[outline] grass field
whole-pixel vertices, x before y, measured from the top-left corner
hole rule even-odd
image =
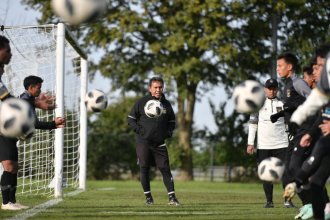
[[[146,207],[144,195],[139,181],[88,181],[87,186],[88,189],[74,196],[68,196],[58,203],[42,211],[37,209],[31,209],[27,211],[6,211],[0,210],[0,219],[23,219],[28,214],[40,212],[27,219],[137,219],[158,219],[224,219],[228,220],[239,219],[268,220],[279,219],[283,220],[288,219],[294,219],[295,210],[282,208],[283,203],[282,194],[283,191],[280,185],[274,186],[274,200],[275,208],[271,209],[262,209],[266,202],[261,184],[216,183],[204,182],[175,182],[176,196],[183,206],[170,206],[167,204],[168,200],[167,193],[163,182],[157,181],[151,181],[152,194],[156,205]],[[17,199],[23,204],[33,207],[54,199],[41,196],[22,196]],[[72,188],[64,188],[64,194],[74,191],[76,190]],[[298,198],[295,197],[293,201],[297,206],[301,204]]]

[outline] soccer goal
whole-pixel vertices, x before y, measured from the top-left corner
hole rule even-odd
[[[40,194],[58,197],[63,195],[63,187],[77,187],[85,189],[86,185],[87,136],[87,114],[84,102],[84,98],[87,91],[87,54],[80,48],[63,23],[56,24],[33,26],[7,27],[2,28],[1,34],[9,39],[13,55],[10,65],[6,66],[2,80],[12,95],[18,96],[25,90],[23,84],[24,78],[30,75],[35,75],[43,78],[42,92],[49,91],[49,94],[56,94],[56,100],[57,108],[52,111],[36,110],[40,121],[50,121],[58,117],[67,116],[67,123],[65,128],[52,130],[36,130],[34,137],[27,141],[18,141],[19,159],[19,166],[17,194]]]

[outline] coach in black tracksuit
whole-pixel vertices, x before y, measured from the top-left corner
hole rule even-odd
[[[163,79],[159,77],[154,77],[149,80],[149,89],[150,93],[144,97],[137,100],[127,118],[128,125],[136,134],[136,149],[138,160],[140,167],[140,179],[146,198],[146,205],[153,205],[154,203],[151,195],[149,174],[150,166],[156,165],[162,174],[164,183],[167,189],[169,197],[169,205],[181,205],[177,200],[175,196],[174,185],[169,163],[168,152],[165,143],[165,139],[172,137],[173,130],[175,129],[175,115],[171,105],[163,93]],[[144,111],[144,106],[148,101],[153,99],[161,102],[163,106],[163,112],[161,116],[155,119],[147,117]]]
[[[311,91],[306,82],[302,79],[297,77],[294,71],[295,67],[298,63],[298,60],[294,54],[289,52],[278,55],[277,59],[278,61],[277,66],[277,70],[281,78],[286,78],[286,81],[283,93],[283,97],[284,105],[283,104],[284,111],[278,113],[271,116],[271,120],[273,123],[276,122],[279,117],[284,117],[287,124],[290,120],[291,116],[298,106],[304,102]],[[283,176],[283,184],[284,186],[293,181],[293,173],[297,171],[301,166],[303,162],[306,157],[304,157],[305,151],[308,149],[303,148],[299,145],[301,137],[306,134],[308,129],[311,125],[311,119],[300,126],[299,130],[295,136],[289,133],[289,147],[288,145],[285,161],[285,165],[286,169]],[[304,192],[299,194],[299,196],[302,201],[304,205],[310,203],[310,198],[308,192]],[[285,205],[286,207],[295,208],[291,202]]]

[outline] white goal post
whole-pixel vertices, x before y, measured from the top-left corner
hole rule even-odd
[[[88,70],[87,61],[87,55],[72,36],[63,23],[46,25],[30,26],[4,27],[0,33],[9,39],[13,55],[10,64],[6,66],[2,80],[12,95],[17,97],[25,90],[23,84],[24,78],[30,75],[35,75],[40,77],[44,80],[42,84],[42,92],[49,91],[49,94],[56,94],[56,100],[57,108],[52,111],[36,110],[40,121],[51,121],[58,117],[67,116],[67,123],[65,128],[52,130],[36,130],[34,137],[25,142],[21,141],[17,144],[19,152],[19,165],[17,193],[22,195],[37,194],[59,197],[63,196],[63,186],[86,188],[87,152],[87,111],[84,102],[84,98],[87,91]],[[2,166],[0,165],[0,176],[2,173]]]

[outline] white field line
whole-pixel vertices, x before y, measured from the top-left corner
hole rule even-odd
[[[44,211],[45,210],[50,207],[57,204],[63,200],[63,198],[56,198],[58,199],[53,199],[43,204],[38,205],[30,209],[25,212],[19,214],[11,218],[6,219],[9,220],[15,220],[19,219],[20,220],[24,220],[37,214]],[[80,193],[84,191],[80,189],[76,189],[78,190],[63,195],[63,197],[72,196],[79,194]]]
[[[104,191],[116,189],[113,187],[109,187],[111,188],[101,188],[96,190],[104,190]]]

